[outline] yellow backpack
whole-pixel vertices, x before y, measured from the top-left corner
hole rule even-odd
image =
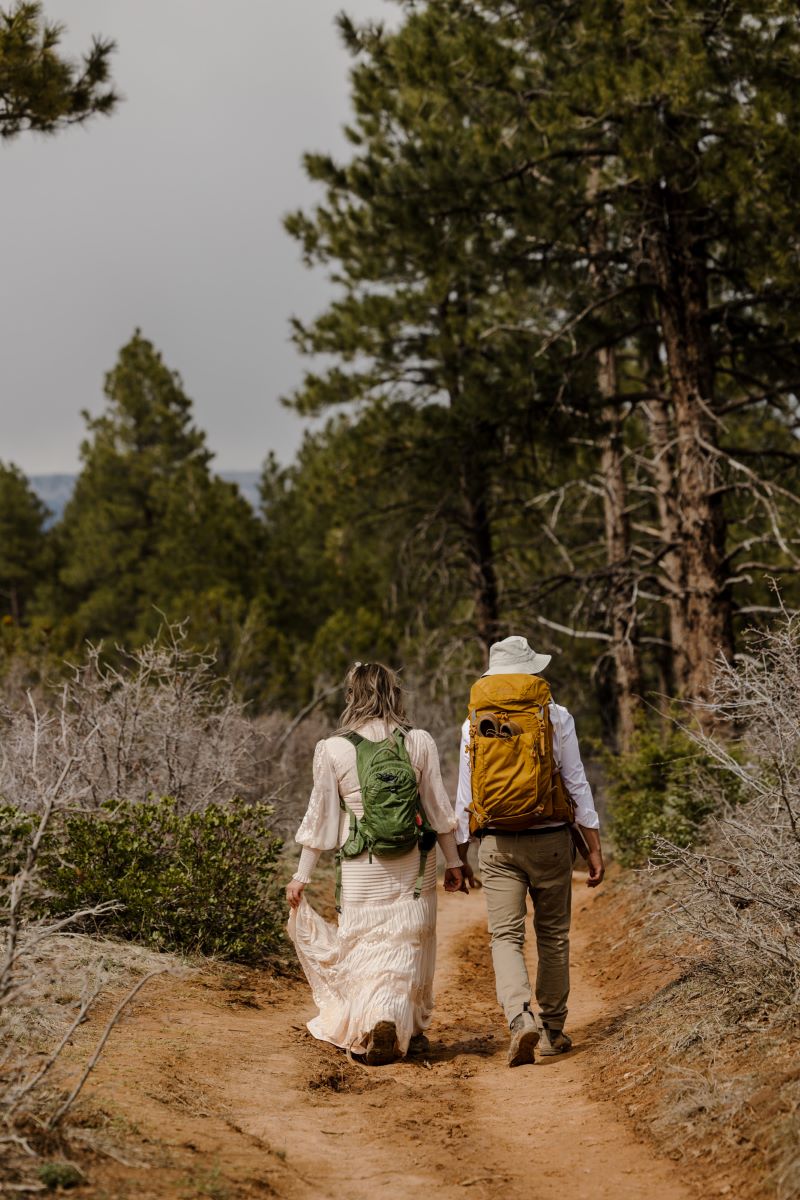
[[[470,830],[473,835],[488,826],[514,832],[545,822],[574,820],[574,806],[564,786],[553,756],[553,734],[549,708],[551,694],[548,682],[537,676],[522,674],[500,674],[481,678],[472,687],[469,700],[471,781]]]

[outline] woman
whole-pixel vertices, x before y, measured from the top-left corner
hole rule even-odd
[[[435,963],[436,893],[436,853],[429,853],[420,879],[420,850],[416,847],[396,858],[365,853],[341,860],[341,903],[338,927],[322,919],[302,896],[321,851],[342,848],[351,833],[351,813],[360,819],[364,814],[355,747],[344,735],[356,734],[374,744],[399,732],[416,777],[422,811],[419,817],[434,829],[446,862],[445,889],[452,892],[461,888],[460,862],[454,834],[455,815],[442,783],[436,745],[428,732],[409,728],[397,675],[379,663],[356,663],[346,678],[346,704],[337,733],[317,744],[314,759],[314,782],[309,805],[295,839],[303,846],[298,868],[286,890],[292,910],[288,927],[320,1013],[307,1026],[315,1037],[365,1057],[367,1064],[377,1065],[428,1047],[423,1031],[428,1027],[433,1007],[432,985]]]

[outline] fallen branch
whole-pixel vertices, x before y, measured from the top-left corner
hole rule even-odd
[[[98,1060],[101,1053],[111,1033],[126,1009],[146,983],[158,976],[171,972],[171,968],[161,968],[147,974],[130,990],[117,1007],[109,1021],[82,1073],[80,1078],[63,1103],[50,1118],[47,1125],[48,1130],[53,1130],[76,1100]]]

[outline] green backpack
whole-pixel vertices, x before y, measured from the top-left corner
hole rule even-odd
[[[349,837],[337,853],[336,908],[340,912],[342,859],[357,857],[367,851],[371,862],[373,856],[390,858],[402,856],[416,847],[420,853],[420,866],[414,893],[415,900],[421,893],[428,853],[436,843],[437,834],[426,818],[419,794],[415,772],[408,755],[402,730],[396,730],[389,738],[373,742],[354,732],[342,734],[356,749],[358,775],[364,811],[359,819],[340,796],[340,807],[350,815]]]

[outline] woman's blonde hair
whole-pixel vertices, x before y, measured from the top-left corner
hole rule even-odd
[[[382,719],[392,726],[405,730],[409,728],[401,686],[397,674],[381,663],[357,663],[350,668],[345,679],[345,706],[340,719],[340,726],[336,733],[350,732],[371,719]]]

